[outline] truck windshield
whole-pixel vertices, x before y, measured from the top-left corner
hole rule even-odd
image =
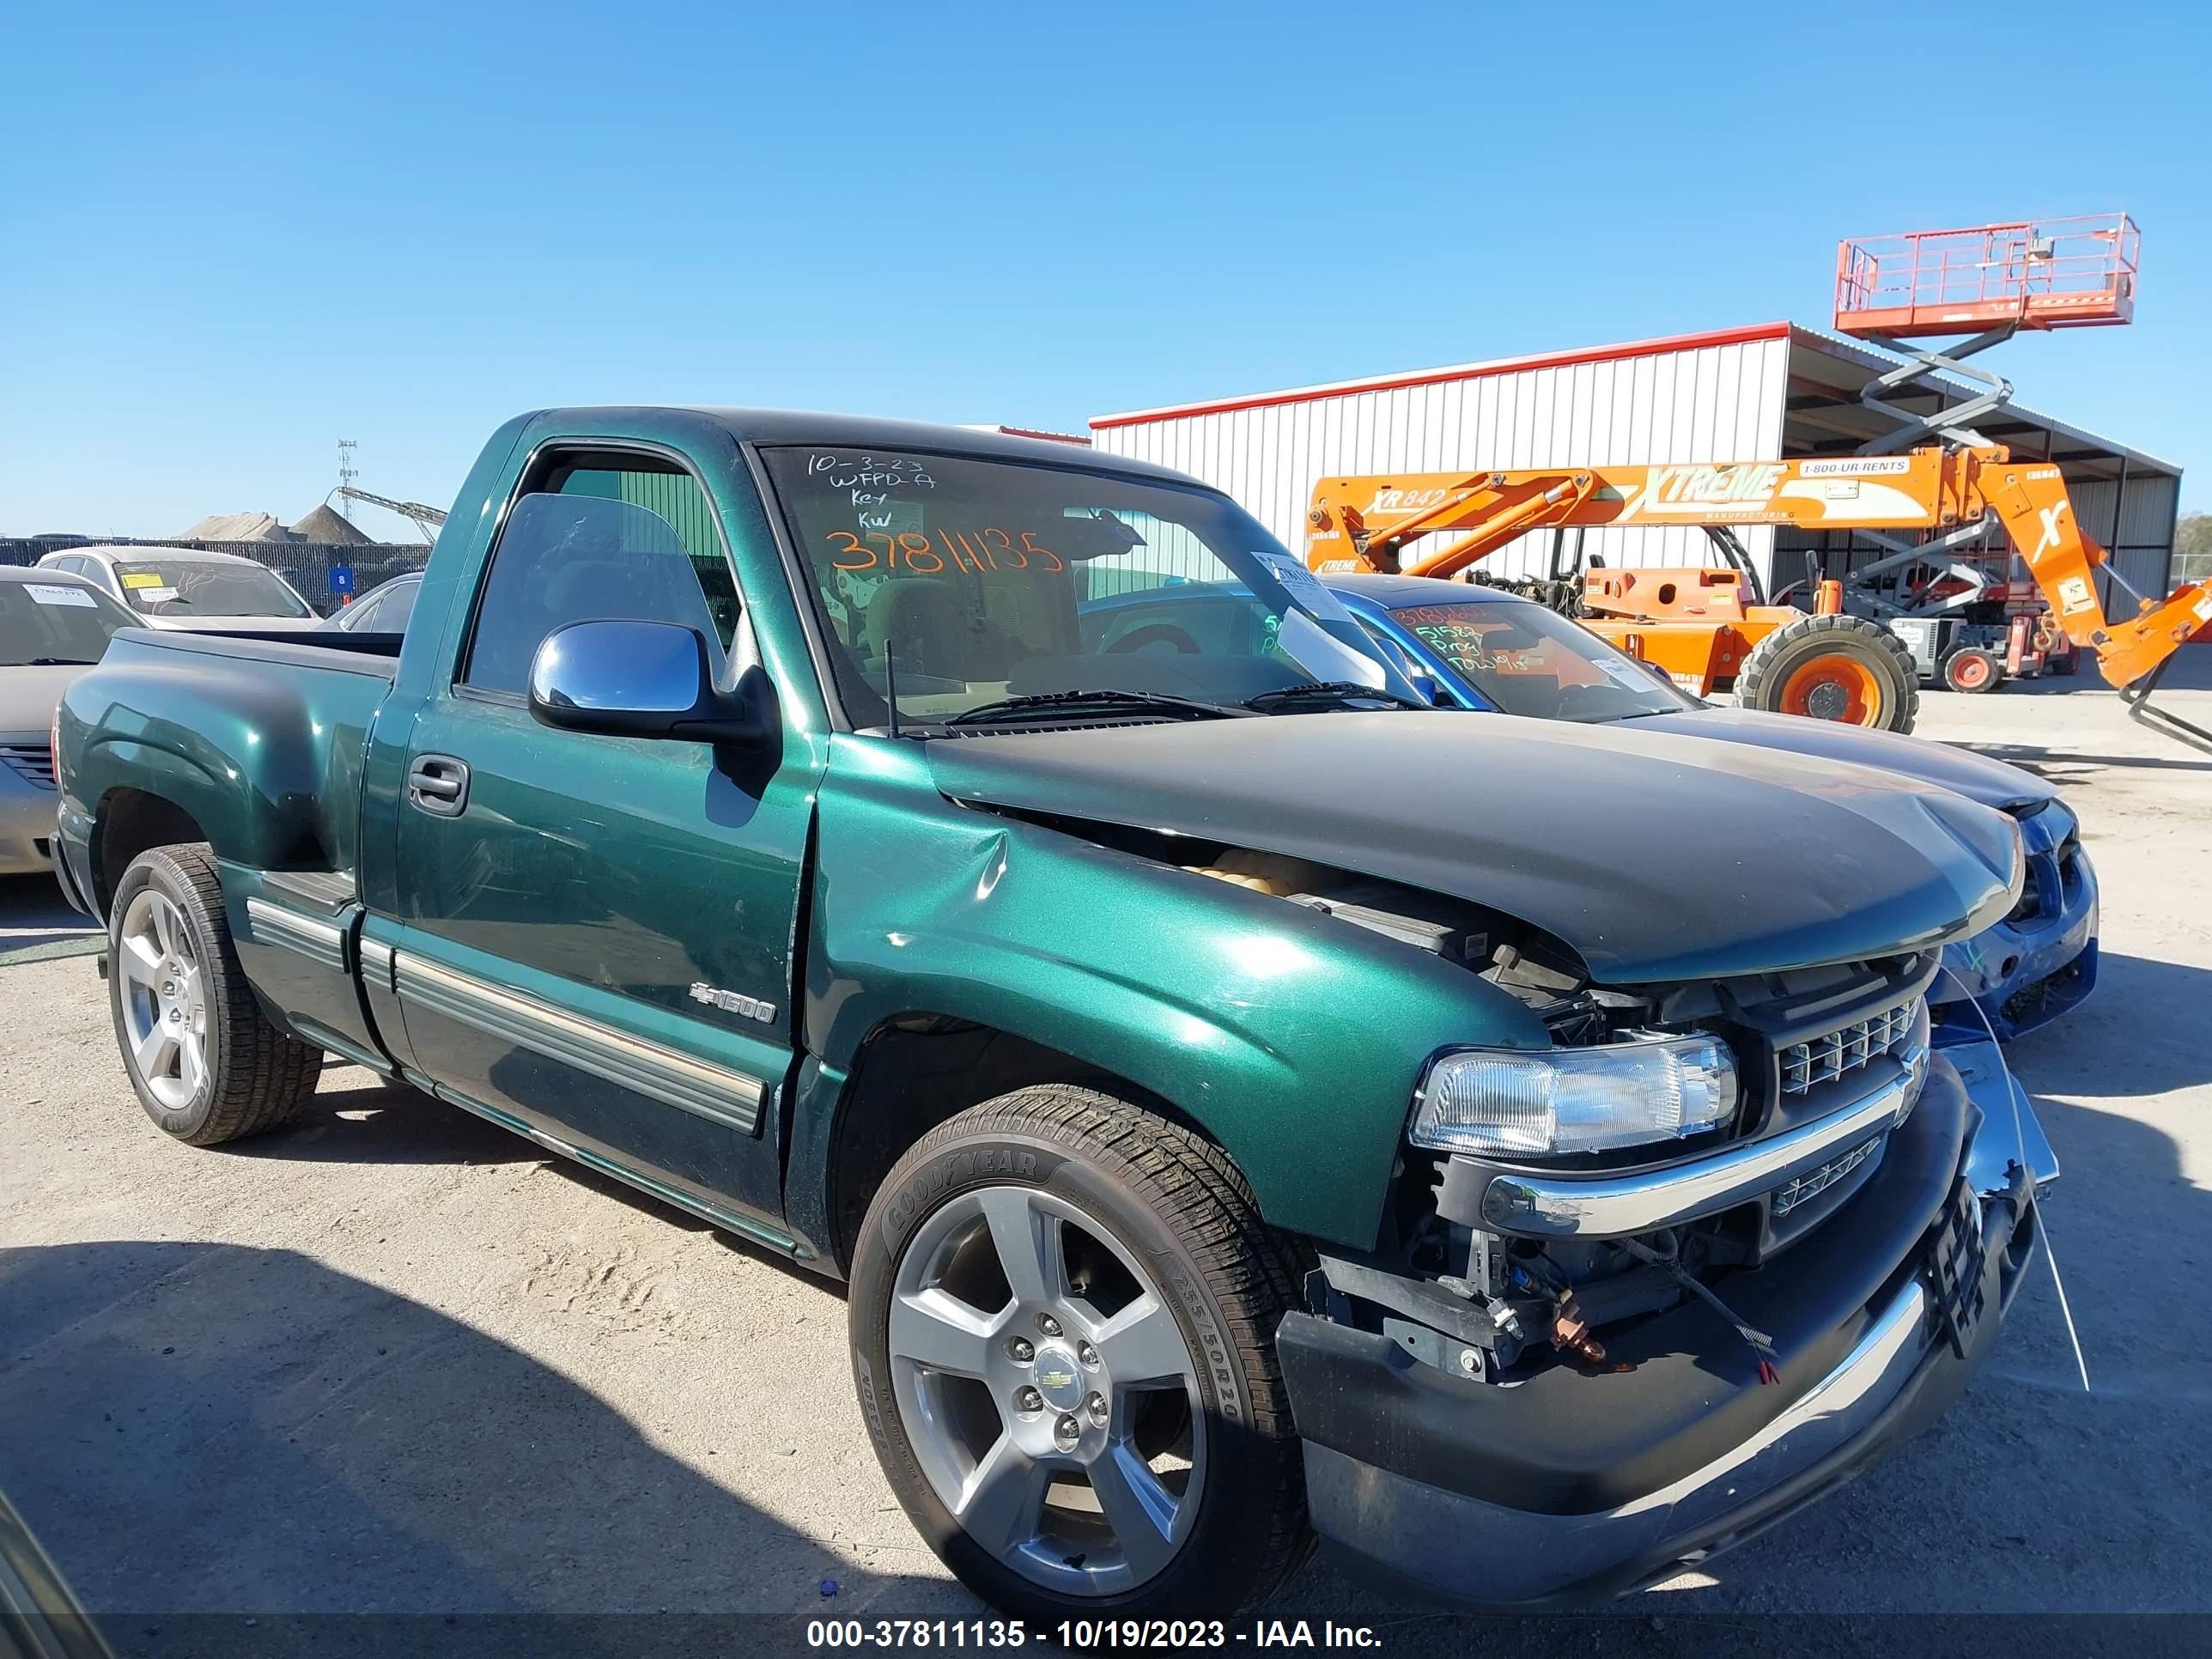
[[[1644,665],[1572,622],[1537,604],[1479,599],[1392,608],[1390,615],[1420,646],[1501,713],[1594,723],[1676,711],[1695,705]]]
[[[273,573],[253,564],[179,560],[118,563],[116,568],[121,589],[133,607],[149,614],[185,614],[216,617],[304,617],[312,613]]]
[[[1370,687],[1411,701],[1415,691],[1332,596],[1251,517],[1220,494],[1067,467],[968,457],[793,447],[767,449],[763,456],[827,625],[836,686],[856,726],[882,724],[894,684],[900,720],[929,726],[1020,698],[1115,690],[1238,708],[1257,696],[1317,682]],[[1318,698],[1276,702],[1287,712],[1331,707]]]
[[[119,629],[137,625],[131,613],[110,599],[78,582],[57,580],[52,582],[0,580],[0,666],[20,666],[35,664],[91,664],[100,659],[112,635]]]

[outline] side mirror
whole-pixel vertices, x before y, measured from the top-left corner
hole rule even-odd
[[[534,718],[548,726],[594,734],[749,744],[764,741],[773,724],[756,699],[763,688],[757,676],[744,690],[724,693],[714,684],[709,644],[697,630],[678,624],[640,620],[595,620],[570,623],[550,633],[537,648],[529,680],[528,704]]]

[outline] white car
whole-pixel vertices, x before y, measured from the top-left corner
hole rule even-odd
[[[304,631],[318,627],[319,617],[282,577],[264,565],[239,556],[179,547],[98,545],[67,549],[44,555],[37,567],[79,575],[131,606],[141,625],[158,629]]]

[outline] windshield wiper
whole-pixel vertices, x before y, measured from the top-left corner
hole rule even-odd
[[[1245,701],[1243,707],[1263,713],[1274,712],[1290,705],[1308,702],[1346,702],[1364,698],[1407,708],[1428,709],[1433,705],[1390,690],[1350,681],[1324,681],[1292,685],[1264,691]]]
[[[93,665],[99,659],[82,659],[42,656],[28,659],[20,665],[42,666],[55,665]]]
[[[1245,711],[1238,707],[1153,692],[1106,689],[1071,690],[1012,696],[975,706],[941,721],[945,727],[1017,720],[1070,708],[1094,708],[1103,712],[1144,713],[1159,712],[1180,714],[1187,718],[1242,718]]]

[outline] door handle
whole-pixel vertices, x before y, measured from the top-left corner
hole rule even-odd
[[[407,797],[411,805],[434,816],[458,817],[465,808],[469,791],[470,772],[466,763],[454,757],[439,755],[421,755],[411,760],[407,779]]]

